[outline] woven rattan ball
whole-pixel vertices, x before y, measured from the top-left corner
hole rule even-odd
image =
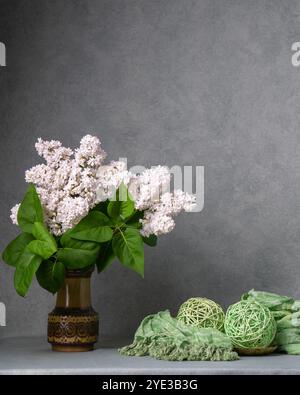
[[[240,348],[247,349],[264,348],[269,346],[272,342],[276,333],[276,323],[272,314],[269,309],[257,302],[251,301],[241,301],[228,308],[225,319],[224,327],[226,335],[230,338],[234,346]]]
[[[211,300],[204,298],[196,297],[198,298],[191,298],[182,304],[178,312],[177,319],[185,324],[190,325],[196,326],[199,328],[215,328],[221,330],[223,329],[225,315],[222,309],[218,304]]]

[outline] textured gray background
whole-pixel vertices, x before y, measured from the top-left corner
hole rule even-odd
[[[100,137],[110,158],[129,157],[129,164],[205,165],[205,207],[202,213],[184,215],[178,218],[175,232],[160,239],[158,248],[146,250],[146,276],[144,281],[116,263],[103,274],[93,278],[93,305],[101,313],[101,332],[106,335],[116,336],[132,334],[141,318],[146,314],[167,308],[175,312],[179,304],[190,296],[207,296],[227,305],[239,298],[241,293],[252,287],[300,296],[300,222],[299,199],[300,172],[299,135],[300,113],[300,69],[291,65],[291,43],[300,40],[300,2],[276,0],[138,0],[75,1],[47,0],[2,1],[0,5],[0,40],[7,44],[7,68],[0,68],[0,102],[1,250],[18,232],[9,219],[9,208],[21,199],[25,189],[24,171],[39,161],[33,147],[37,136],[61,139],[67,146],[77,146],[82,135],[91,131]],[[0,300],[7,304],[8,326],[0,329],[0,336],[45,334],[47,312],[53,307],[54,299],[34,284],[26,300],[17,296],[13,288],[13,270],[1,264]]]

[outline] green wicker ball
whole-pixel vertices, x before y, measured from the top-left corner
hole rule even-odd
[[[266,348],[271,344],[276,334],[276,323],[274,318],[269,309],[257,302],[251,301],[241,301],[228,308],[225,318],[224,327],[226,335],[230,338],[235,347],[245,349],[249,349]]]
[[[223,329],[225,315],[220,305],[211,300],[204,298],[196,297],[198,298],[191,298],[182,304],[178,312],[177,319],[185,324],[195,326],[199,328],[215,328],[219,330]]]

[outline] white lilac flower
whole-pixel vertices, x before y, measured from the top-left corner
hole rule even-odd
[[[67,197],[60,201],[57,207],[56,219],[54,224],[61,225],[60,233],[64,233],[67,230],[71,228],[76,224],[84,217],[88,214],[90,208],[87,200],[81,197],[77,197],[73,198],[71,197]]]
[[[49,141],[45,141],[40,138],[38,138],[38,140],[36,144],[35,143],[35,147],[39,155],[45,159],[48,166],[50,166],[56,168],[59,166],[59,162],[62,160],[68,159],[72,156],[73,152],[70,148],[66,148],[62,146],[61,142],[54,140]]]
[[[33,167],[25,173],[26,182],[35,184],[38,193],[40,197],[44,212],[45,221],[52,233],[56,235],[60,235],[67,230],[75,226],[88,212],[97,202],[97,192],[99,181],[97,177],[97,172],[106,156],[106,154],[101,147],[99,139],[90,135],[85,135],[80,142],[80,146],[76,151],[72,159],[73,151],[68,148],[63,147],[61,143],[55,140],[45,141],[39,138],[35,146],[38,154],[45,159],[46,164],[40,164]],[[12,219],[16,222],[16,208],[12,214]]]
[[[84,167],[91,169],[97,169],[102,164],[106,157],[106,153],[101,147],[100,140],[96,137],[90,135],[86,135],[81,139],[80,146],[75,152],[75,160],[79,166]]]
[[[191,211],[195,208],[196,204],[196,196],[188,193],[178,189],[173,192],[173,193],[171,197],[172,207],[172,213],[176,214],[176,215],[180,213],[182,211],[190,212]],[[164,201],[164,194],[162,197],[162,204]]]
[[[137,176],[133,178],[132,182],[129,186],[130,192],[134,199],[136,208],[142,211],[151,207],[155,202],[159,201],[160,197],[168,188],[170,184],[171,175],[168,167],[164,166],[156,166],[145,170],[142,174]]]
[[[127,167],[125,162],[121,161],[113,161],[108,165],[99,167],[97,174],[97,194],[96,203],[99,203],[100,201],[104,201],[113,197],[115,192],[122,183],[127,187],[133,175],[127,171]]]
[[[145,211],[144,218],[140,220],[142,227],[141,234],[144,236],[149,236],[153,234],[157,235],[164,234],[171,232],[175,226],[175,223],[173,217],[177,215],[182,211],[190,211],[194,208],[195,204],[195,197],[187,193],[180,190],[175,190],[173,193],[167,192],[162,195],[159,201],[154,203],[149,209]]]
[[[175,225],[174,219],[169,215],[164,215],[158,211],[156,212],[146,211],[144,215],[144,219],[140,220],[142,224],[141,234],[146,237],[147,237],[153,234],[156,235],[166,234],[170,232],[174,229]]]
[[[48,188],[46,187],[50,186],[48,185],[53,183],[55,175],[55,170],[47,165],[45,164],[40,164],[33,167],[25,172],[25,178],[26,182],[30,183],[34,183],[37,186]]]
[[[170,185],[170,170],[164,166],[158,166],[147,169],[141,174],[132,174],[127,170],[126,162],[114,161],[106,165],[102,164],[106,156],[98,138],[87,134],[82,139],[79,147],[74,153],[71,149],[63,147],[58,140],[45,141],[39,138],[35,146],[38,154],[45,159],[46,164],[40,164],[26,171],[25,176],[26,181],[35,185],[43,207],[45,223],[53,234],[59,236],[69,229],[74,227],[97,203],[112,198],[118,187],[123,183],[127,186],[135,202],[135,208],[144,212],[144,217],[141,221],[142,225],[141,233],[146,236],[153,234],[159,235],[170,232],[176,226],[173,217],[183,210],[190,211],[195,203],[195,197],[177,189],[172,193],[168,192]],[[17,213],[20,205],[16,205],[12,210],[11,217],[12,221],[17,225]]]
[[[20,205],[21,204],[16,204],[13,208],[12,206],[11,213],[10,217],[11,219],[13,224],[18,225],[17,216]]]

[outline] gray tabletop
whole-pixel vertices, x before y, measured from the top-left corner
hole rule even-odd
[[[62,353],[52,352],[49,346],[44,338],[2,338],[0,342],[0,374],[94,374],[98,375],[107,374],[117,375],[124,374],[187,374],[191,375],[216,374],[300,374],[300,356],[276,355],[260,357],[242,357],[239,361],[231,362],[176,362],[158,361],[148,357],[124,357],[119,355],[116,347],[126,344],[126,342],[115,342],[104,340],[97,346],[95,351],[83,353]]]

